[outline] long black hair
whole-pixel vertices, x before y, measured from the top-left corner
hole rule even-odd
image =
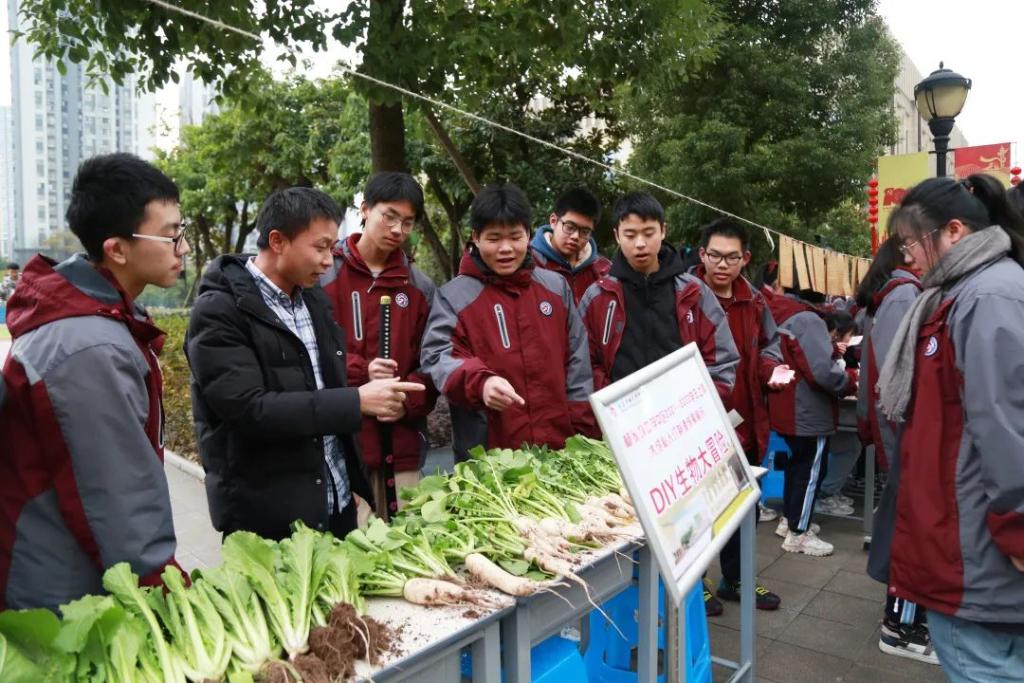
[[[1024,217],[1008,198],[1006,190],[998,180],[986,174],[974,174],[961,181],[946,177],[928,179],[911,188],[898,207],[890,216],[888,227],[890,237],[895,237],[900,226],[908,227],[919,240],[954,219],[959,220],[972,231],[980,231],[995,225],[1001,226],[1010,237],[1011,245],[1009,256],[1024,267]],[[938,244],[939,234],[935,231],[931,236],[932,246]]]
[[[856,290],[856,304],[864,309],[871,309],[874,295],[884,287],[890,278],[892,271],[904,264],[904,259],[897,238],[891,237],[880,245],[877,252],[865,277]]]

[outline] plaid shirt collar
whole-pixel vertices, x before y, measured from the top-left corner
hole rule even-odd
[[[246,269],[253,277],[262,296],[289,306],[295,306],[302,303],[302,287],[296,287],[292,296],[289,296],[268,277],[255,263],[255,257],[251,257],[246,262]]]

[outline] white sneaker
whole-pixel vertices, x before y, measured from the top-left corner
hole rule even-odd
[[[838,501],[844,505],[852,508],[854,504],[854,499],[848,496],[839,493],[834,496]]]
[[[786,538],[789,532],[788,518],[783,515],[780,520],[778,526],[776,527],[775,534],[781,538]],[[809,527],[811,532],[815,534],[820,533],[820,525],[812,522]]]
[[[797,535],[791,532],[787,535],[781,546],[784,551],[795,553],[802,553],[809,556],[820,557],[831,555],[834,549],[833,545],[822,540],[810,529],[803,534]]]
[[[759,522],[769,522],[773,521],[779,517],[779,513],[775,510],[767,507],[760,503],[758,503],[759,509]]]
[[[845,516],[852,515],[854,510],[851,506],[842,504],[834,495],[830,497],[822,497],[817,500],[814,507],[815,512],[822,514],[826,514],[838,516]]]

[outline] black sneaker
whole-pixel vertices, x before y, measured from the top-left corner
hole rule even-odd
[[[762,610],[774,610],[778,609],[781,603],[780,597],[759,584],[755,584],[755,588],[756,608]],[[724,600],[732,601],[736,602],[740,601],[740,590],[741,584],[739,580],[731,582],[723,578],[720,582],[717,591],[717,595]]]
[[[714,595],[711,591],[708,582],[704,580],[703,585],[703,594],[706,616],[711,617],[720,616],[723,612],[724,609],[722,604]]]
[[[884,619],[882,624],[879,645],[879,649],[885,653],[912,659],[931,664],[939,665],[939,661],[931,643],[927,627],[923,625],[903,624],[894,623],[888,619]]]

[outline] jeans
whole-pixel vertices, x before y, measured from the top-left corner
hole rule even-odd
[[[951,683],[1018,683],[1024,676],[1024,626],[1017,632],[999,630],[980,623],[965,620],[933,611],[928,612],[928,624],[931,639],[945,674]]]
[[[828,466],[828,473],[821,487],[821,497],[830,497],[838,494],[856,465],[861,451],[861,444],[857,434],[850,432],[839,431],[831,437],[830,446],[830,456]]]

